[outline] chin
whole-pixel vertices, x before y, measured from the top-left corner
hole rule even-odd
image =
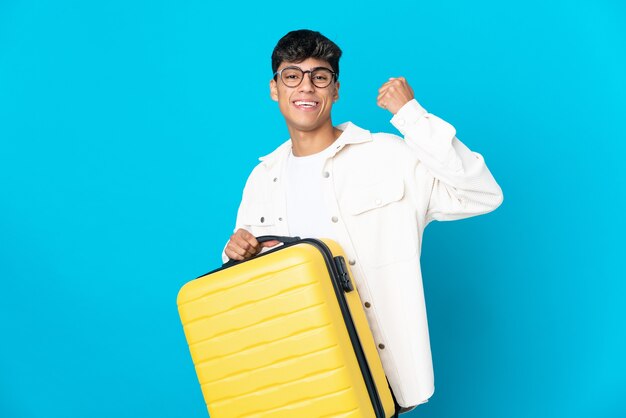
[[[292,120],[291,122],[288,122],[288,125],[298,130],[307,132],[316,130],[324,124],[323,122],[319,120],[311,121],[296,121]]]

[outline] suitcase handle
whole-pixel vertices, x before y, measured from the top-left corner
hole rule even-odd
[[[256,238],[259,243],[275,240],[276,240],[282,243],[292,243],[300,240],[301,238],[296,236],[296,237],[283,236],[269,235],[265,235],[256,237]]]
[[[255,237],[258,242],[261,243],[275,240],[280,242],[284,244],[296,242],[302,238],[296,236],[296,237],[283,236],[271,235],[264,235],[262,236]],[[242,262],[247,260],[238,260],[230,259],[222,265],[222,268],[230,267],[238,263]]]

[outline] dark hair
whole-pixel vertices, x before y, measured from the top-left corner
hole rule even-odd
[[[275,75],[278,68],[283,61],[299,63],[309,58],[314,58],[327,61],[338,78],[339,72],[339,60],[342,54],[341,49],[334,43],[319,32],[303,29],[289,32],[278,41],[272,53],[272,70]]]

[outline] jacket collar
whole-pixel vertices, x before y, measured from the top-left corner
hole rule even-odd
[[[358,144],[371,141],[373,140],[370,131],[361,128],[355,125],[351,122],[346,122],[335,127],[343,131],[342,133],[333,144],[335,148],[329,156],[330,159],[346,145],[351,144]],[[291,138],[283,143],[271,153],[258,159],[268,168],[277,162],[283,160],[289,153],[292,147]]]

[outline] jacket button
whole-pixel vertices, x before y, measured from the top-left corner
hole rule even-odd
[[[264,221],[264,217],[261,217],[260,220],[261,223],[265,222]]]
[[[349,261],[349,265],[355,265],[355,261],[354,259],[350,259]]]
[[[281,217],[279,217],[278,220],[281,221],[284,219]]]
[[[328,178],[330,175],[331,174],[327,171],[325,171],[324,173],[323,171],[323,176],[324,178]]]
[[[278,180],[278,179],[276,176],[273,180],[273,182],[277,182]]]
[[[337,223],[338,222],[338,218],[335,216],[334,215],[331,219],[333,223]]]
[[[372,305],[368,302],[365,302],[364,304],[366,308],[370,308],[371,306]]]
[[[377,346],[381,349],[384,349],[385,347],[385,345],[381,343],[382,344],[380,344]]]

